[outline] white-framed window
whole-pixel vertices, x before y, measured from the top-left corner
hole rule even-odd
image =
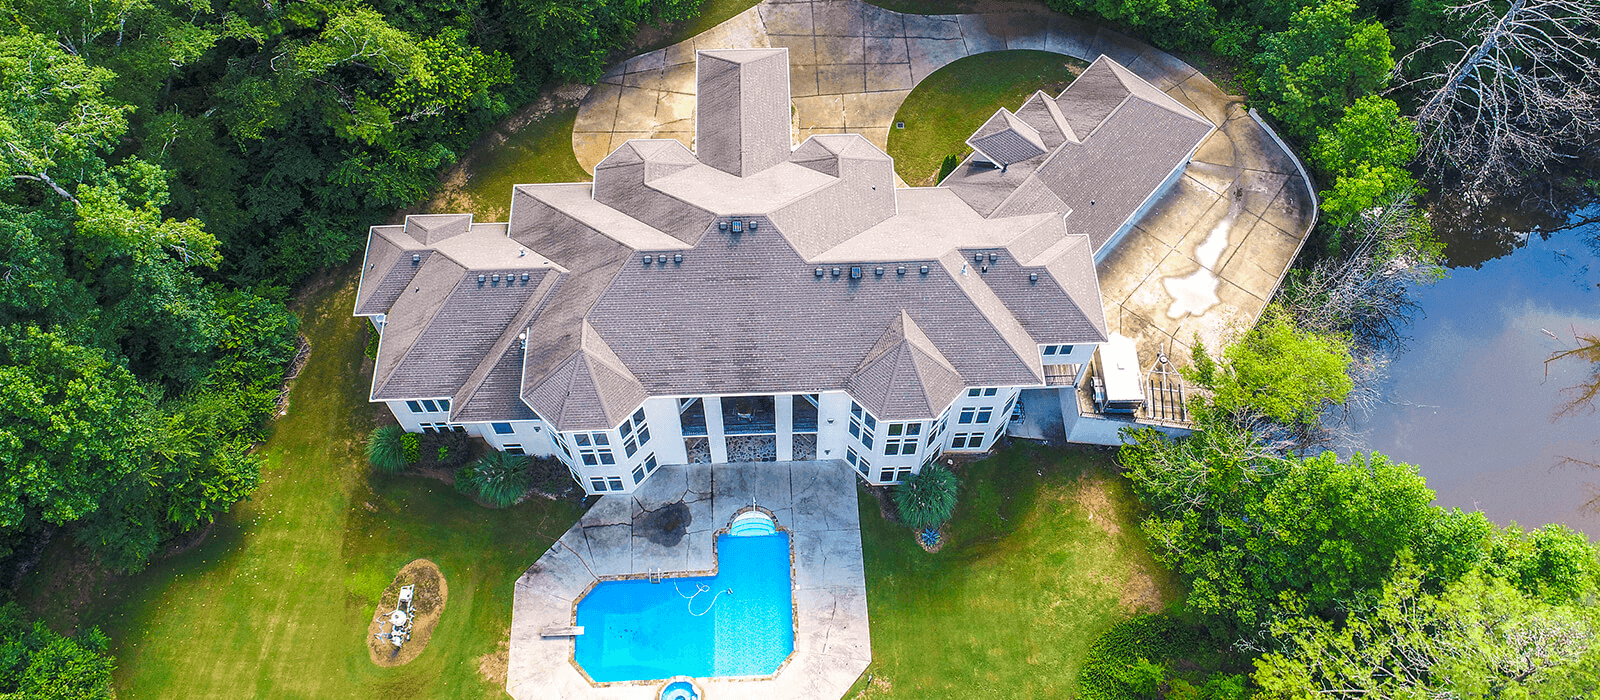
[[[912,467],[901,467],[897,468],[889,467],[885,467],[880,471],[879,482],[887,482],[902,483],[910,478],[912,474]]]
[[[632,471],[632,477],[635,484],[642,482],[646,475],[646,471],[642,465],[635,467]]]
[[[521,455],[527,454],[521,444],[504,444],[502,450],[510,454]]]
[[[983,396],[988,397],[996,396],[998,389],[995,387],[990,387],[983,390]]]
[[[647,474],[653,473],[658,467],[657,458],[652,452],[644,459],[642,464],[645,469]]]
[[[874,449],[874,433],[877,423],[876,419],[856,403],[852,401],[851,416],[849,430],[850,434],[855,437],[869,450]]]
[[[847,448],[846,459],[852,465],[865,477],[870,478],[870,463],[866,458],[862,457],[852,448]]]
[[[1001,412],[1001,415],[1005,416],[1008,421],[1021,419],[1020,413],[1016,410],[1018,406],[1018,395],[1013,395],[1008,401],[1005,407]]]
[[[498,422],[490,424],[494,433],[501,435],[514,433],[513,425],[507,422]]]
[[[1073,353],[1074,345],[1051,345],[1043,347],[1043,356],[1067,355]]]
[[[982,389],[978,388],[969,388],[967,394],[968,397],[977,397],[981,395]]]
[[[606,491],[608,490],[605,478],[595,477],[591,479],[592,490],[597,491]]]
[[[958,424],[985,424],[989,422],[992,416],[993,411],[992,407],[967,407],[962,409],[958,419]]]
[[[624,451],[627,457],[632,457],[638,449],[647,444],[650,439],[649,427],[645,421],[645,411],[641,408],[630,417],[624,420],[620,429],[623,440]]]
[[[885,445],[884,454],[889,455],[913,455],[917,453],[920,434],[923,426],[921,422],[899,423],[893,422],[888,424],[884,441]]]
[[[444,422],[438,422],[434,423],[418,423],[423,432],[428,433],[459,432],[465,432],[465,426],[451,424]]]
[[[406,404],[410,412],[415,413],[419,413],[423,412],[421,404],[417,401],[405,401]]]
[[[591,484],[594,491],[620,491],[625,488],[621,477],[617,476],[611,476],[607,477],[591,477]]]
[[[986,432],[972,432],[970,433],[957,433],[953,435],[951,443],[951,449],[981,449],[986,437]]]

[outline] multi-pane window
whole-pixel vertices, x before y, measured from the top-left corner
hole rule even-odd
[[[579,457],[586,466],[606,465],[615,465],[615,457],[607,435],[601,431],[593,433],[578,433],[573,437],[578,447]]]
[[[440,412],[441,411],[449,411],[450,407],[450,403],[449,399],[440,399],[438,402]]]
[[[874,433],[876,426],[876,419],[869,413],[863,410],[860,405],[852,401],[851,416],[849,430],[850,434],[860,440],[861,444],[870,450],[874,448]]]
[[[863,475],[867,475],[869,469],[862,463],[864,462],[853,448],[847,448],[846,457],[847,461],[858,469]]]
[[[624,487],[621,477],[611,476],[613,477],[608,477],[608,483],[612,491],[622,490]]]
[[[657,457],[653,453],[644,458],[643,465],[647,473],[653,473],[658,468]]]
[[[510,423],[499,422],[490,424],[495,434],[512,434],[514,431],[513,427]]]
[[[635,484],[639,483],[646,477],[646,472],[643,465],[636,467],[632,470],[632,477]]]
[[[958,419],[958,424],[968,424],[973,423],[978,409],[974,407],[968,407],[962,409]]]
[[[601,492],[609,490],[604,479],[596,477],[591,479],[592,490]]]
[[[1013,396],[1008,402],[1005,407],[1000,413],[1008,418],[1006,420],[1016,420],[1020,419],[1020,412],[1013,411],[1018,405],[1018,396]]]
[[[972,397],[977,397],[981,395],[982,389],[978,388],[972,388],[967,391],[967,396]]]
[[[1067,355],[1072,353],[1074,345],[1052,345],[1050,346],[1044,346],[1043,355],[1046,356]]]
[[[505,444],[502,448],[506,453],[517,455],[525,455],[526,453],[522,445],[520,444]]]
[[[948,414],[941,416],[935,424],[933,429],[930,433],[930,443],[937,443],[942,435],[942,433],[946,426]]]
[[[407,407],[412,413],[448,411],[450,404],[448,399],[441,399],[437,401],[424,399],[422,400],[406,401]]]
[[[910,423],[889,423],[886,431],[884,454],[889,455],[911,455],[916,454],[922,425],[919,421]]]
[[[630,417],[624,420],[620,429],[623,440],[625,453],[628,457],[632,457],[638,449],[648,443],[650,436],[649,428],[645,421],[645,411],[641,408]]]
[[[983,396],[988,397],[996,396],[997,394],[998,388],[990,387],[983,390]]]
[[[879,478],[879,482],[903,482],[909,479],[913,473],[911,467],[901,467],[899,468],[883,468],[880,473]]]
[[[952,436],[951,449],[981,449],[987,433],[979,432],[972,433],[957,433]]]
[[[413,413],[419,413],[424,411],[418,401],[406,401],[409,410]]]

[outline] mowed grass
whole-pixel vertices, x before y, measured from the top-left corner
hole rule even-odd
[[[365,320],[352,317],[354,271],[347,270],[299,310],[314,350],[294,388],[291,406],[261,450],[267,460],[259,490],[220,522],[205,544],[116,582],[78,611],[63,611],[64,602],[39,598],[62,593],[72,568],[59,560],[33,575],[31,594],[48,617],[75,616],[81,625],[97,624],[111,634],[117,658],[116,687],[118,698],[504,698],[503,688],[479,674],[480,658],[495,653],[508,635],[513,582],[580,514],[576,506],[536,500],[500,512],[483,509],[435,480],[376,475],[363,463],[361,437],[373,425],[375,410],[366,400],[370,373],[362,369]],[[364,637],[378,597],[401,566],[420,556],[437,562],[446,576],[451,596],[430,644],[418,659],[403,668],[380,669],[369,661]]]
[[[895,121],[906,123],[905,129],[890,129],[887,153],[894,158],[897,173],[911,186],[934,186],[943,159],[952,155],[962,158],[972,151],[964,142],[1001,107],[1014,111],[1035,91],[1043,90],[1052,97],[1060,93],[1087,64],[1074,58],[1041,51],[1013,50],[981,54],[961,59],[934,72],[915,87],[897,112]]]
[[[575,106],[554,111],[531,121],[499,143],[482,147],[469,156],[470,176],[458,186],[440,194],[430,206],[435,213],[471,212],[477,222],[502,222],[508,220],[513,185],[539,183],[587,182],[593,179],[577,162],[572,145],[573,128],[577,111]]]
[[[872,495],[862,493],[861,514],[873,662],[848,698],[1068,698],[1073,695],[1078,671],[1090,644],[1105,629],[1139,610],[1156,611],[1171,603],[1178,587],[1152,560],[1137,525],[1139,507],[1125,480],[1115,474],[1108,453],[1046,448],[1019,442],[990,458],[963,468],[960,499],[944,549],[933,555],[922,550],[905,527],[885,522]]]

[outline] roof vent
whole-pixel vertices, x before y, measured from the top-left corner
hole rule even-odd
[[[825,273],[824,268],[818,266],[815,270],[815,276],[819,278],[823,277]]]
[[[413,254],[411,257],[411,262],[414,267],[420,264],[421,258],[420,254]]]
[[[683,263],[683,256],[680,252],[679,254],[674,254],[673,259],[675,263]]]
[[[721,231],[726,231],[728,228],[728,221],[718,221],[718,229]]]
[[[833,267],[830,274],[834,277],[840,276],[841,272],[841,268],[837,267]]]
[[[519,253],[518,257],[525,257],[527,252],[525,249],[519,249]]]
[[[974,262],[982,262],[985,256],[981,253],[974,253]]]
[[[521,274],[521,280],[524,284],[528,282],[530,278],[530,274],[525,272]]]
[[[519,334],[518,339],[521,343],[522,349],[526,350],[527,338],[527,334],[526,330]]]
[[[1029,282],[1038,282],[1038,273],[1029,273]]]
[[[759,222],[755,220],[751,220],[749,223],[749,230],[753,232],[758,230]]]
[[[906,274],[907,270],[905,266],[903,265],[897,267],[897,274],[902,276]]]
[[[486,281],[486,276],[482,274],[477,276],[477,282],[479,286],[483,286]]]
[[[501,278],[500,274],[496,273],[497,274],[492,275],[492,283],[496,285],[500,282],[500,278]]]
[[[980,272],[985,273],[989,270],[989,265],[985,264],[980,267]]]
[[[988,258],[990,262],[995,262],[998,258],[998,254],[992,252],[988,254]]]
[[[885,268],[880,266],[875,268],[875,276],[883,276],[885,273]]]
[[[930,269],[928,265],[922,265],[919,270],[920,274],[924,275],[928,274]]]
[[[644,265],[650,265],[654,259],[654,255],[647,254],[642,257],[642,261]]]
[[[663,264],[667,262],[667,254],[659,254],[657,257],[657,262]]]
[[[860,279],[862,275],[861,267],[857,266],[852,266],[850,270],[850,277],[853,279]]]

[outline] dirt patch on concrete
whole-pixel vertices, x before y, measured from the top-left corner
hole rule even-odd
[[[495,651],[479,657],[478,671],[483,679],[495,687],[504,687],[506,683],[509,663],[509,639],[502,639]]]
[[[641,534],[653,543],[666,547],[674,547],[683,539],[693,518],[691,511],[685,503],[680,500],[653,511],[647,511],[636,517],[633,531],[636,536]]]
[[[425,649],[444,609],[448,598],[448,588],[445,579],[436,564],[426,559],[417,559],[404,566],[382,595],[369,625],[366,643],[371,661],[381,667],[401,666],[418,657]],[[406,585],[416,585],[412,607],[414,613],[410,639],[398,648],[375,636],[387,627],[385,617],[396,608],[400,589]]]

